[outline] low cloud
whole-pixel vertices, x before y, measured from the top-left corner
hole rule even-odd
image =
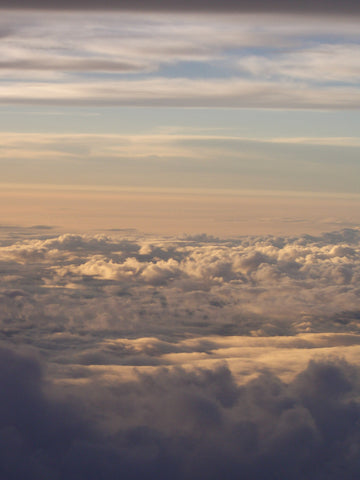
[[[133,232],[130,237],[121,232],[96,236],[67,234],[57,236],[45,230],[43,238],[35,228],[32,238],[12,241],[8,239],[0,249],[0,261],[3,274],[0,284],[2,337],[14,342],[30,344],[45,351],[54,365],[62,364],[140,366],[206,364],[225,359],[245,378],[248,374],[241,364],[245,359],[241,352],[246,345],[246,360],[253,369],[255,360],[280,372],[282,355],[277,338],[295,338],[289,347],[295,355],[293,365],[282,374],[295,373],[311,356],[311,350],[345,354],[352,362],[358,353],[359,321],[360,235],[358,229],[348,229],[319,236],[279,237],[267,236],[220,239],[204,235],[189,237],[145,237]],[[231,341],[228,345],[218,339],[222,338],[273,338],[268,344]],[[350,344],[344,344],[339,335],[352,335]],[[332,335],[324,344],[323,334]],[[302,335],[320,335],[311,339]]]
[[[345,480],[359,476],[360,371],[357,365],[360,358],[359,306],[360,232],[356,227],[317,236],[217,238],[205,235],[174,237],[145,236],[135,232],[113,231],[111,235],[56,235],[53,230],[35,227],[31,229],[3,229],[0,250],[1,343],[0,348],[0,478],[76,480],[101,478],[133,480],[139,478],[213,479],[225,476],[230,480],[242,477],[260,479],[279,476],[293,480],[336,479],[341,471]]]
[[[359,474],[358,453],[360,441],[357,425],[360,419],[359,390],[359,368],[341,360],[312,362],[288,384],[266,371],[241,387],[237,385],[226,365],[219,365],[213,369],[196,369],[192,371],[160,369],[152,374],[140,373],[135,380],[76,385],[60,395],[58,387],[47,380],[39,362],[31,355],[1,348],[0,353],[0,434],[1,474],[3,478],[21,477],[25,480],[53,478],[61,480],[106,478],[110,480],[121,477],[127,480],[138,478],[214,479],[224,475],[230,480],[242,476],[257,479],[279,476],[295,479],[337,478],[341,469],[343,479],[351,479]]]

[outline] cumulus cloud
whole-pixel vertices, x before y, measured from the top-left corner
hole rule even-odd
[[[174,237],[144,236],[135,232],[113,231],[111,235],[58,234],[40,225],[30,229],[2,230],[0,257],[1,342],[0,349],[0,478],[48,479],[146,478],[213,479],[225,476],[230,480],[240,476],[257,479],[279,476],[295,480],[327,478],[355,478],[359,473],[359,375],[360,345],[359,278],[360,230],[355,228],[314,236],[307,235],[292,237],[258,236],[222,239],[206,235]]]
[[[145,237],[133,232],[131,236],[82,235],[68,234],[56,236],[48,231],[41,237],[38,230],[33,230],[34,237],[5,242],[0,248],[0,259],[3,275],[0,281],[2,337],[14,342],[26,343],[45,350],[53,367],[62,365],[64,376],[70,375],[71,365],[76,364],[86,367],[94,365],[140,366],[210,364],[224,359],[244,378],[250,375],[255,363],[271,366],[278,374],[291,375],[310,359],[313,351],[348,355],[349,360],[354,361],[358,353],[359,320],[360,236],[358,229],[347,229],[321,236],[281,237],[267,236],[220,239],[204,235],[189,237]],[[270,343],[238,343],[237,338],[271,338]],[[292,350],[293,360],[288,369],[282,369],[283,358]],[[288,339],[294,337],[295,341],[282,346],[277,339],[283,337]],[[232,340],[224,344],[220,337],[224,336]]]

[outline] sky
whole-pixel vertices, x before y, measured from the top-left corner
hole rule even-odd
[[[328,2],[322,8],[302,2],[292,2],[285,8],[282,2],[251,2],[222,2],[205,6],[204,2],[191,2],[191,9],[171,1],[162,9],[158,2],[139,2],[132,12],[121,2],[105,4],[103,9],[90,2],[71,2],[72,10],[63,2],[58,10],[55,3],[12,3],[12,8],[2,1],[3,8],[0,23],[1,43],[0,121],[2,185],[22,185],[23,191],[33,185],[79,186],[100,189],[182,190],[182,194],[206,190],[210,197],[220,190],[228,194],[234,191],[243,199],[249,191],[288,192],[288,201],[297,207],[291,193],[308,193],[329,196],[359,195],[359,108],[360,104],[358,6],[349,2]],[[274,233],[286,233],[286,226],[274,206]],[[37,216],[34,223],[42,223],[43,212],[35,207],[33,192],[27,189],[27,198]],[[52,224],[63,225],[62,213],[55,210]],[[178,225],[180,230],[195,232],[191,223],[185,221]],[[259,226],[250,231],[237,224],[236,234],[256,233]],[[215,235],[220,229],[209,222],[206,227]],[[167,233],[155,220],[152,227],[160,233]],[[337,202],[329,200],[329,209],[336,209]],[[331,228],[347,214],[342,211]],[[358,211],[358,201],[354,199],[353,210]],[[144,229],[140,221],[135,227]],[[314,230],[319,221],[312,221]],[[232,195],[227,206],[231,209]]]
[[[130,4],[122,0],[0,1],[0,480],[58,480],[167,479],[182,480],[286,479],[291,480],[353,479],[359,477],[360,423],[360,189],[360,62],[359,3],[354,1],[224,1],[135,0]]]

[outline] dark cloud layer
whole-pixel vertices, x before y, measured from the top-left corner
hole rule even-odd
[[[297,0],[293,1],[283,0],[242,0],[238,1],[234,0],[196,0],[191,2],[175,0],[169,0],[165,2],[161,0],[133,0],[130,2],[126,0],[103,0],[101,3],[94,0],[77,0],[73,1],[67,0],[36,0],[32,1],[24,0],[2,0],[0,4],[1,8],[24,9],[43,9],[72,10],[76,9],[99,10],[110,9],[148,11],[181,11],[240,12],[302,13],[319,14],[352,14],[360,12],[360,7],[359,2],[352,0],[328,0],[316,2],[309,0]]]
[[[121,382],[116,385],[90,385],[78,388],[71,398],[59,400],[54,390],[46,382],[38,361],[30,356],[0,348],[0,478],[4,480],[18,479],[29,480],[53,479],[57,480],[168,479],[205,480],[246,478],[256,480],[284,478],[289,480],[352,479],[360,475],[360,439],[359,368],[342,361],[313,362],[288,385],[267,372],[243,386],[237,386],[226,366],[222,365],[211,371],[205,369],[188,372],[181,369],[170,371],[163,369],[151,375],[141,375],[134,382]]]

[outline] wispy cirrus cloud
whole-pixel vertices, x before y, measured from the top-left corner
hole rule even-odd
[[[340,82],[351,83],[357,84],[360,71],[359,52],[360,54],[359,45],[355,44],[345,45],[324,44],[304,50],[300,49],[287,53],[280,53],[269,58],[262,56],[250,56],[239,59],[239,68],[246,70],[256,77],[260,75],[266,78],[270,78],[274,77],[278,79],[282,78],[286,79],[309,80],[315,83],[322,84]]]
[[[358,137],[271,137],[222,135],[210,130],[207,134],[188,133],[189,129],[179,127],[168,133],[155,130],[146,134],[142,134],[26,133],[0,132],[0,157],[3,161],[2,182],[25,183],[89,184],[127,186],[142,186],[148,188],[168,188],[174,186],[184,188],[219,188],[230,187],[234,189],[280,189],[344,191],[344,185],[338,182],[338,178],[346,173],[354,179],[353,184],[348,180],[346,192],[358,192],[358,185],[355,180],[359,172],[357,157],[360,142]],[[139,169],[147,174],[139,174]],[[339,160],[341,148],[341,163]]]
[[[111,82],[83,82],[47,83],[3,82],[0,88],[0,104],[33,104],[110,106],[117,105],[122,106],[175,107],[279,108],[290,109],[358,109],[360,105],[360,90],[356,88],[335,87],[317,88],[295,85],[290,83],[279,85],[269,82],[258,82],[241,80],[234,78],[227,80],[193,80],[184,78],[168,79],[159,77],[153,79]]]
[[[220,145],[223,150],[223,157],[230,153],[231,149],[247,145],[307,145],[314,145],[328,147],[356,148],[360,146],[360,137],[354,137],[246,137],[226,135],[219,135],[217,131],[208,134],[186,133],[186,128],[183,134],[180,128],[178,132],[130,135],[118,134],[76,134],[28,133],[0,132],[1,147],[0,152],[0,158],[38,158],[42,156],[54,159],[58,156],[67,155],[75,157],[98,158],[116,158],[127,157],[136,158],[156,156],[165,158],[180,157],[199,156],[205,158]],[[237,152],[237,158],[241,158],[241,154]]]
[[[1,45],[0,74],[3,79],[0,94],[0,103],[22,103],[84,105],[116,105],[143,106],[317,109],[358,108],[358,31],[356,21],[327,19],[317,22],[285,16],[280,19],[270,15],[207,16],[203,18],[193,15],[149,14],[145,16],[139,14],[73,13],[44,14],[48,22],[40,22],[36,13],[5,12],[3,39]]]

